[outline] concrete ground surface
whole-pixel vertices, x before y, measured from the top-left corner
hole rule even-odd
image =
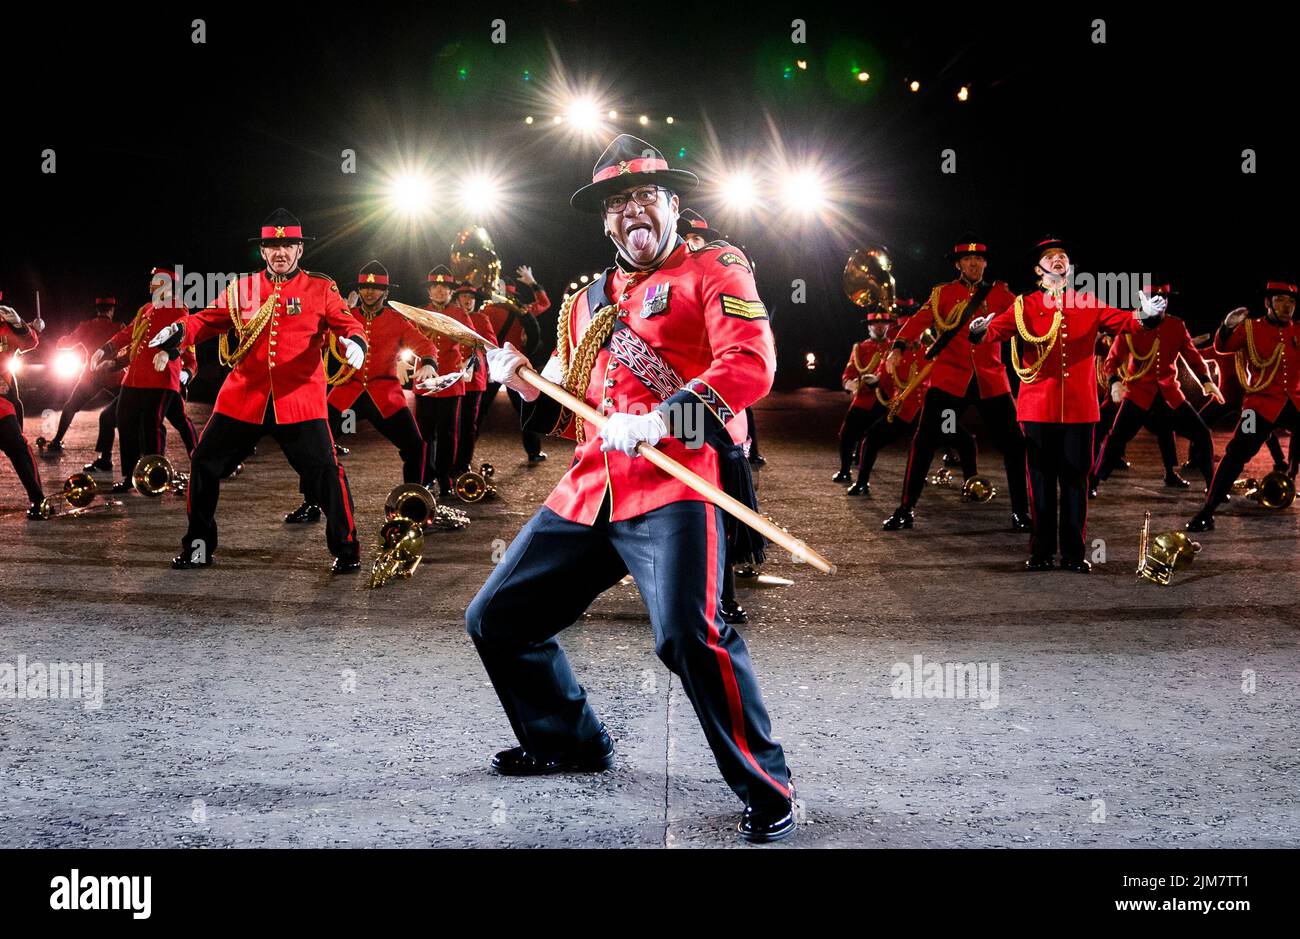
[[[635,586],[614,587],[560,640],[617,744],[618,764],[605,774],[506,780],[487,769],[492,752],[515,742],[463,626],[463,612],[502,549],[566,469],[569,445],[552,439],[546,464],[527,467],[503,397],[478,452],[496,466],[497,499],[466,507],[474,522],[465,531],[431,535],[415,579],[369,592],[360,576],[331,577],[322,526],[287,527],[280,517],[297,504],[296,479],[272,440],[222,490],[218,566],[189,573],[167,569],[185,524],[182,500],[125,495],[123,506],[32,524],[10,466],[0,460],[0,678],[6,663],[103,663],[103,706],[55,695],[0,699],[0,846],[735,847],[739,803],[722,781],[680,683],[659,663]],[[1197,495],[1163,489],[1154,444],[1144,433],[1130,447],[1133,468],[1114,477],[1091,506],[1088,535],[1106,555],[1090,575],[1022,572],[1027,538],[1010,532],[1000,455],[982,450],[982,469],[1003,491],[988,505],[961,505],[956,489],[927,489],[912,532],[882,533],[878,523],[895,506],[906,453],[895,446],[881,456],[871,499],[851,499],[831,481],[843,395],[810,390],[773,395],[757,409],[766,466],[757,475],[763,509],[840,566],[827,577],[774,551],[766,570],[795,584],[740,592],[752,621],[742,629],[798,785],[803,825],[785,847],[1200,847],[1293,846],[1300,842],[1300,613],[1297,609],[1297,510],[1271,514],[1235,498],[1193,566],[1164,589],[1133,576],[1143,509],[1153,511],[1156,532],[1178,527],[1196,510]],[[365,424],[346,460],[369,561],[385,496],[400,474],[396,453]],[[952,682],[901,683],[921,663],[968,664],[985,677],[985,698],[957,697]],[[91,456],[94,415],[79,416],[60,461],[40,461],[50,491]],[[28,415],[29,437],[42,432],[40,415]]]

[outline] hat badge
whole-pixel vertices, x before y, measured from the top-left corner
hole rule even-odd
[[[374,273],[367,274],[366,281],[368,283],[374,283],[376,279]]]
[[[624,160],[619,162],[619,174],[622,175],[629,174],[630,170],[628,161]]]
[[[967,250],[974,251],[978,248],[976,243],[969,243],[967,246]]]
[[[285,237],[285,227],[281,226],[277,226],[275,229],[275,235],[277,238],[281,238]]]

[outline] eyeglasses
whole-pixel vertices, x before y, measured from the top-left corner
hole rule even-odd
[[[664,187],[654,186],[647,186],[635,190],[631,193],[620,193],[605,197],[602,202],[605,212],[611,214],[622,211],[626,206],[630,198],[643,208],[657,203],[659,191],[666,191]]]

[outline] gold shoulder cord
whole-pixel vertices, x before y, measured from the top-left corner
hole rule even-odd
[[[585,398],[591,371],[601,348],[612,332],[617,318],[618,307],[614,304],[609,304],[600,309],[590,320],[573,352],[571,362],[565,363],[565,388],[579,398]],[[580,416],[574,415],[576,439],[580,444],[585,438],[584,421]],[[569,415],[562,410],[560,427],[566,422]],[[567,328],[565,338],[567,343]],[[566,328],[568,316],[565,320]]]
[[[238,303],[238,279],[227,285],[226,294],[227,306],[232,326],[238,339],[238,344],[233,353],[229,350],[228,336],[225,332],[220,337],[218,350],[220,363],[226,367],[233,368],[247,355],[269,321],[279,298],[279,287],[277,286],[271,295],[247,324],[243,323]]]
[[[969,301],[969,297],[955,304],[947,317],[940,317],[939,302],[942,285],[934,287],[927,303],[931,310],[934,324],[938,335],[947,332],[954,328],[960,320]]]
[[[149,316],[143,311],[147,308],[143,307],[137,313],[132,326],[132,334],[128,354],[128,360],[133,361],[143,342],[148,328]]]
[[[1023,365],[1016,335],[1011,336],[1011,354],[1013,367],[1022,382],[1031,383],[1037,380],[1039,373],[1056,343],[1063,318],[1061,309],[1057,307],[1049,331],[1042,336],[1037,336],[1029,331],[1024,320],[1023,295],[1018,295],[1014,302],[1014,310],[1015,322],[1019,336],[1023,341],[1038,347],[1039,353],[1035,361],[1027,366]]]
[[[1148,373],[1156,360],[1159,348],[1159,336],[1154,341],[1152,347],[1145,356],[1140,355],[1135,351],[1131,333],[1125,333],[1124,337],[1127,342],[1130,355],[1133,361],[1139,367],[1134,371],[1129,371],[1125,363],[1120,363],[1117,368],[1117,373],[1121,380],[1126,384],[1140,379]]]
[[[345,356],[338,347],[336,335],[332,331],[329,335],[328,349],[323,361],[327,386],[331,388],[344,384],[352,378],[356,371],[352,366],[348,365]],[[341,367],[331,375],[329,369],[329,358],[333,358],[341,363]]]
[[[1281,364],[1282,343],[1279,342],[1268,359],[1263,359],[1259,354],[1253,334],[1254,322],[1248,319],[1244,323],[1246,338],[1246,353],[1250,363],[1260,375],[1260,381],[1251,383],[1248,369],[1240,351],[1234,356],[1234,364],[1239,382],[1246,393],[1251,394],[1259,392],[1271,385]]]
[[[858,372],[859,376],[875,371],[882,357],[882,353],[878,349],[873,355],[865,367],[860,364],[858,357],[859,347],[855,345],[852,356],[852,363],[854,367]]]

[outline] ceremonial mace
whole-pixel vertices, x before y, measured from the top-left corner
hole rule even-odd
[[[834,565],[803,542],[741,503],[658,449],[643,442],[637,445],[636,452],[654,465],[683,483],[732,516],[790,552],[797,561],[805,561],[824,573],[835,573]],[[388,305],[418,326],[449,338],[463,345],[476,348],[493,349],[498,347],[470,328],[444,314],[389,300]],[[594,408],[565,389],[545,379],[533,368],[524,364],[517,372],[521,378],[540,392],[558,402],[598,430],[604,426],[605,418]]]

